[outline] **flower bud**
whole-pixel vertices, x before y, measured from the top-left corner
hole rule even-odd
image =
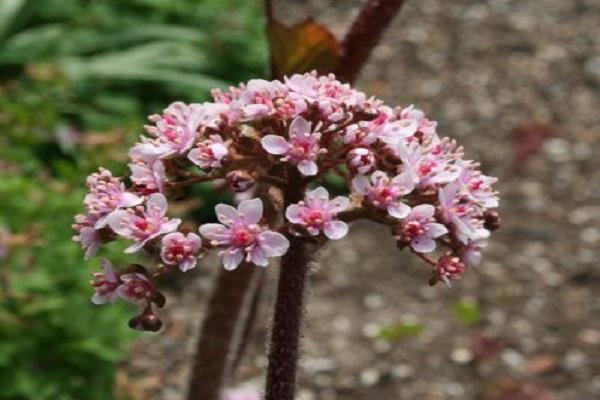
[[[485,212],[484,217],[484,227],[490,231],[494,231],[500,228],[501,224],[501,219],[498,212],[494,210],[489,210]]]
[[[136,330],[145,331],[156,332],[160,330],[162,326],[162,321],[154,314],[150,305],[148,305],[142,313],[130,319],[128,323],[129,327]]]
[[[435,285],[440,280],[450,286],[451,280],[458,279],[463,272],[464,272],[466,268],[463,262],[457,257],[451,254],[446,254],[439,258],[434,270],[433,275],[429,282],[431,286]]]
[[[355,148],[348,153],[347,158],[347,165],[351,172],[361,174],[365,174],[369,172],[374,168],[375,164],[375,157],[373,153],[369,150],[365,148]]]
[[[226,179],[227,185],[230,189],[236,192],[243,192],[249,189],[254,185],[255,181],[254,177],[247,171],[243,170],[236,170],[230,172],[226,175]]]

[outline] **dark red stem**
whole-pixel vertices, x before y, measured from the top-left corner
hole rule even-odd
[[[352,24],[343,41],[343,47],[344,51],[335,72],[339,79],[346,82],[353,83],[364,65],[367,61],[372,51],[379,42],[383,33],[404,4],[404,0],[367,0],[360,12]]]
[[[244,308],[246,294],[251,285],[252,275],[261,272],[252,265],[243,265],[234,271],[227,271],[221,267],[211,298],[207,307],[207,313],[202,326],[191,376],[187,400],[215,400],[220,399],[222,387],[226,379],[232,351],[234,346],[234,339],[239,319]]]
[[[274,318],[271,334],[269,352],[265,400],[294,400],[296,385],[296,374],[298,361],[300,337],[306,276],[312,256],[308,243],[302,238],[291,236],[290,241],[290,248],[281,261]],[[290,185],[284,193],[285,205],[298,202],[304,198],[304,187],[300,185]],[[299,181],[298,177],[290,177],[290,182]]]

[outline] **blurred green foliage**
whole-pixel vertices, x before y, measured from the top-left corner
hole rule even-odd
[[[482,321],[483,317],[482,311],[480,307],[475,300],[469,298],[465,298],[456,302],[452,305],[452,309],[456,318],[463,323],[468,326],[474,326],[478,324]]]
[[[384,340],[394,342],[404,338],[417,336],[423,332],[426,326],[416,322],[406,322],[398,324],[384,327],[382,327],[377,334],[377,337]]]
[[[137,139],[147,115],[161,110],[173,100],[207,101],[210,87],[229,85],[264,75],[267,57],[260,0],[0,0],[0,396],[0,400],[116,400],[113,385],[116,364],[124,357],[126,343],[135,336],[125,325],[133,310],[124,304],[97,308],[90,305],[89,273],[98,269],[99,261],[83,262],[83,253],[71,239],[72,216],[81,211],[85,176],[100,165],[110,168],[116,175],[124,173],[126,149]],[[126,262],[119,248],[107,249],[112,260]],[[1,234],[5,228],[10,234]]]

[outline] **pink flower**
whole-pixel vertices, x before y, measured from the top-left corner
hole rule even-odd
[[[401,197],[410,193],[415,187],[410,175],[404,173],[396,176],[390,179],[386,173],[382,171],[376,171],[371,175],[370,180],[365,175],[358,175],[353,179],[352,184],[355,191],[364,196],[366,196],[370,203],[377,208],[386,209],[390,215],[396,218],[404,218],[410,213],[410,207],[401,201]]]
[[[458,180],[462,186],[462,191],[466,193],[468,197],[481,206],[485,208],[498,208],[499,202],[497,192],[493,190],[492,185],[497,182],[497,178],[491,177],[484,175],[479,171],[475,169],[475,164],[468,162],[464,162]]]
[[[439,185],[450,182],[455,181],[460,173],[460,168],[455,165],[456,156],[439,150],[433,151],[424,148],[415,141],[410,143],[400,143],[395,147],[402,161],[405,171],[410,174],[415,184],[421,187],[427,187]]]
[[[399,120],[394,117],[391,110],[387,110],[383,109],[375,120],[369,122],[369,128],[382,142],[390,144],[398,144],[401,140],[414,135],[417,131],[418,125],[416,121],[410,120]]]
[[[177,265],[183,273],[195,267],[199,256],[202,243],[200,237],[194,233],[189,233],[185,235],[179,232],[176,232],[165,235],[162,239],[161,259],[168,265]]]
[[[113,177],[110,171],[100,167],[99,172],[91,175],[87,178],[87,184],[90,190],[84,199],[84,203],[90,216],[96,220],[93,228],[100,229],[107,225],[107,221],[111,214],[118,209],[132,207],[141,204],[144,199],[136,195],[125,190],[125,185],[119,180]]]
[[[413,250],[420,253],[428,253],[434,250],[436,246],[434,239],[448,233],[447,228],[442,224],[434,222],[435,220],[433,217],[435,210],[434,206],[427,204],[422,204],[413,208],[402,222],[398,234],[400,242],[409,243]]]
[[[102,267],[105,271],[92,274],[94,279],[91,282],[95,292],[91,300],[93,304],[99,305],[115,301],[118,296],[117,289],[121,283],[118,276],[115,272],[111,263],[107,259],[102,259]]]
[[[181,219],[169,219],[166,217],[167,203],[165,196],[160,193],[155,193],[149,197],[146,203],[146,207],[139,206],[134,209],[123,210],[119,210],[112,214],[108,222],[112,230],[119,235],[135,241],[136,242],[125,250],[126,253],[131,253],[139,251],[147,242],[161,235],[172,232],[181,224]]]
[[[289,140],[277,135],[267,135],[261,139],[262,146],[268,153],[276,155],[283,155],[280,161],[289,162],[297,165],[298,169],[303,175],[310,176],[316,175],[318,171],[316,160],[321,151],[319,143],[321,134],[317,132],[311,132],[311,125],[307,120],[302,117],[297,117],[291,123],[289,127]]]
[[[325,188],[320,187],[306,193],[305,200],[298,203],[290,205],[286,210],[286,218],[291,222],[303,226],[311,235],[315,236],[322,232],[330,239],[335,240],[340,239],[346,235],[348,231],[348,227],[346,223],[335,219],[336,215],[347,208],[350,203],[348,198],[340,196],[330,200],[329,194]]]
[[[146,306],[156,294],[153,284],[144,274],[138,273],[130,273],[121,275],[122,284],[117,288],[116,292],[121,299],[140,306]]]
[[[438,195],[442,217],[444,221],[451,225],[456,236],[463,244],[467,244],[471,241],[488,238],[490,232],[483,227],[484,222],[481,217],[479,207],[466,197],[460,194],[460,186],[457,181],[445,186],[439,190]]]
[[[204,170],[209,170],[222,167],[223,159],[228,155],[228,150],[223,141],[222,137],[218,135],[210,135],[209,139],[199,142],[196,147],[188,153],[188,159]]]
[[[367,123],[359,123],[347,127],[343,136],[343,141],[348,144],[364,146],[368,146],[372,144],[377,140],[377,136],[375,132],[371,130]]]
[[[261,266],[268,266],[268,257],[276,257],[285,254],[289,246],[289,242],[282,234],[267,230],[258,225],[263,213],[263,205],[261,199],[244,200],[238,205],[237,209],[228,205],[220,204],[215,207],[217,217],[221,224],[211,223],[202,225],[199,229],[201,235],[208,239],[213,246],[228,247],[220,253],[224,255],[223,262],[224,267],[229,270],[235,269],[244,259],[248,262]]]
[[[451,281],[460,277],[466,268],[459,258],[450,254],[446,254],[438,259],[438,261],[435,267],[435,276],[436,280],[442,280],[446,285],[451,286]]]
[[[79,214],[75,216],[75,223],[72,228],[76,231],[77,235],[73,237],[73,240],[80,243],[81,247],[85,250],[85,259],[88,259],[94,256],[97,252],[102,242],[101,236],[95,227],[97,220],[95,216]]]
[[[147,143],[138,143],[130,150],[129,155],[131,161],[129,165],[132,174],[131,179],[137,191],[146,195],[165,191],[166,173],[164,165],[159,158],[160,154],[157,154],[155,146],[148,146]]]
[[[414,121],[416,128],[416,132],[420,132],[428,136],[435,135],[436,132],[437,122],[428,120],[425,115],[424,112],[416,108],[412,105],[403,109],[400,113],[400,120],[405,121]]]
[[[156,138],[155,144],[162,158],[177,154],[183,154],[192,147],[198,137],[198,130],[200,125],[202,113],[202,106],[198,104],[194,104],[188,105],[182,102],[175,102],[170,105],[164,110],[162,115],[155,114],[149,117],[149,120],[155,123],[155,126],[146,126],[147,132]]]
[[[464,248],[460,252],[460,256],[466,266],[473,267],[479,265],[481,262],[482,255],[481,253],[484,248],[487,247],[488,243],[486,240],[481,239],[475,240],[466,244]]]
[[[361,148],[356,148],[350,151],[347,156],[347,165],[351,172],[358,174],[365,174],[370,172],[375,166],[375,156],[372,151],[366,148],[360,147]]]

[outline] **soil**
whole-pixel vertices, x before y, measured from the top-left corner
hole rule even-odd
[[[428,287],[429,270],[418,259],[397,250],[389,233],[372,224],[356,224],[347,239],[327,246],[313,272],[307,302],[298,400],[422,399],[427,400],[590,400],[600,398],[600,128],[600,3],[596,0],[497,0],[486,2],[467,0],[408,0],[356,84],[360,88],[393,104],[414,104],[439,122],[439,132],[463,143],[469,158],[480,160],[485,173],[500,177],[502,228],[492,238],[481,266],[469,271],[450,288],[440,285]],[[217,264],[209,260],[170,291],[163,333],[144,336],[133,347],[119,374],[119,390],[140,399],[183,400],[195,337]],[[288,22],[312,14],[340,36],[357,11],[358,1],[312,1],[277,2],[278,11]],[[238,374],[239,383],[260,388],[263,380],[266,329],[272,307],[277,267],[268,268],[269,288],[264,297],[253,339]]]

